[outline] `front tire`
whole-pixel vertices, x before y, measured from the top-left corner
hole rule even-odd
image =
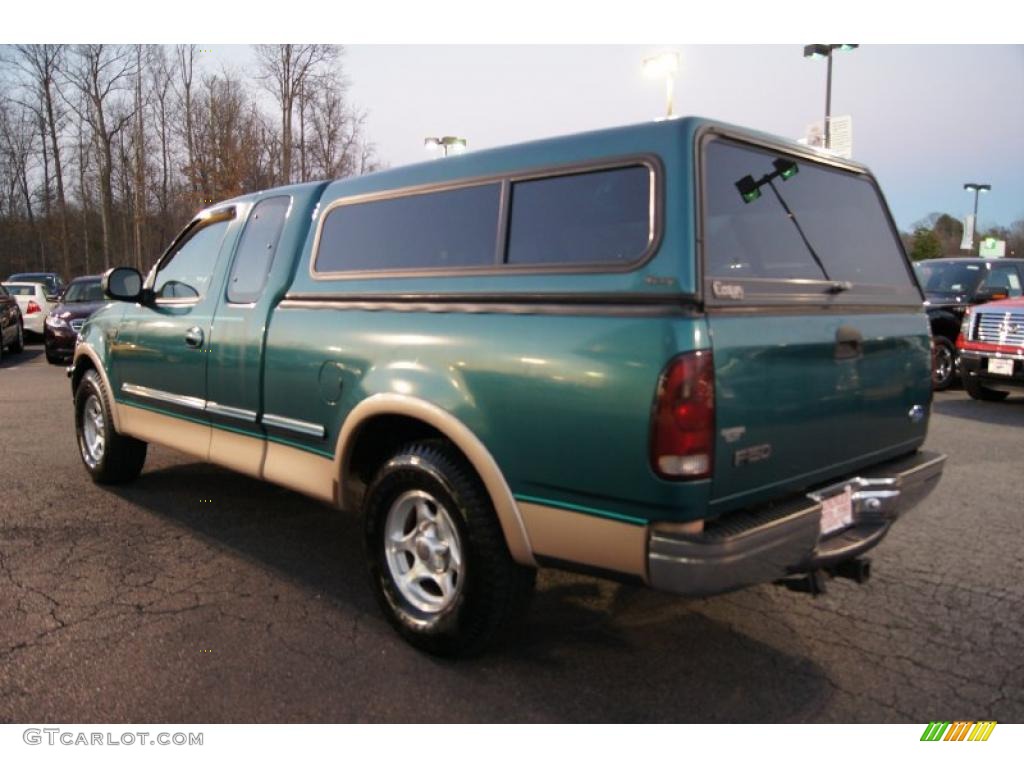
[[[937,391],[945,390],[952,386],[955,380],[957,356],[955,346],[946,338],[942,336],[934,336],[934,356],[932,376],[933,389]]]
[[[965,389],[971,398],[978,400],[985,401],[996,402],[1004,400],[1009,396],[1009,392],[992,389],[984,385],[975,377],[973,377],[964,372],[962,379]]]
[[[398,451],[378,472],[367,492],[363,507],[366,554],[373,590],[389,621],[405,639],[420,650],[440,656],[463,657],[478,654],[497,639],[519,617],[531,594],[537,572],[516,563],[511,556],[486,489],[462,455],[451,444],[440,439],[413,443]]]
[[[114,428],[110,405],[100,377],[95,370],[89,370],[84,374],[75,393],[75,421],[77,442],[83,463],[95,482],[99,484],[117,484],[130,482],[137,478],[143,468],[147,451],[147,443],[118,433]]]

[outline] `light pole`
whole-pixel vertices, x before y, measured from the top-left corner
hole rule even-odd
[[[680,65],[680,54],[676,52],[667,52],[643,59],[642,64],[644,75],[652,79],[665,78],[666,104],[666,118],[673,118],[673,100],[674,80]]]
[[[825,149],[831,149],[830,138],[831,95],[832,85],[832,55],[834,50],[850,51],[858,48],[859,44],[811,44],[804,47],[804,57],[814,59],[827,58],[827,76],[826,99],[824,128],[825,144]]]
[[[447,157],[449,153],[460,154],[466,150],[468,145],[467,139],[453,136],[445,136],[441,137],[426,137],[424,140],[424,146],[430,151],[434,151],[439,148],[443,150],[443,156]]]
[[[972,223],[973,229],[972,233],[971,253],[974,249],[973,239],[978,227],[978,213],[979,197],[980,193],[986,193],[991,190],[991,184],[969,183],[964,183],[964,190],[969,192],[974,191],[974,197],[973,219]],[[980,239],[979,241],[979,255],[980,253]]]

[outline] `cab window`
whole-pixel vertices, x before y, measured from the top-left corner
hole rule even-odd
[[[249,303],[257,300],[262,293],[276,253],[278,243],[291,202],[291,197],[279,196],[259,201],[251,212],[240,240],[231,273],[228,280],[227,297],[230,303]]]
[[[981,287],[989,289],[997,288],[1006,290],[1010,297],[1020,297],[1024,292],[1019,274],[1016,267],[1011,265],[993,265],[990,270],[989,273]]]
[[[194,228],[186,240],[178,245],[169,258],[165,258],[155,277],[154,292],[157,300],[197,300],[205,296],[216,264],[218,253],[229,223],[229,220],[221,220],[204,226],[200,225]]]

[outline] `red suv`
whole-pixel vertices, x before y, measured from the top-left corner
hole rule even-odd
[[[960,359],[961,375],[965,388],[972,398],[983,400],[1003,400],[1013,391],[1024,392],[1024,296],[977,306],[968,310],[964,317],[957,343]]]

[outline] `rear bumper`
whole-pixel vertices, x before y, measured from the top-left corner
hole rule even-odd
[[[24,314],[22,315],[24,331],[39,335],[43,334],[44,328],[45,314],[41,312],[36,312],[28,315]]]
[[[932,491],[942,475],[946,457],[939,453],[919,451],[909,456],[870,467],[857,476],[798,498],[760,509],[729,514],[708,524],[702,534],[689,534],[653,529],[649,535],[648,558],[649,583],[655,588],[684,595],[710,595],[775,580],[791,574],[828,567],[861,554],[878,544],[898,517],[910,510]],[[820,535],[822,499],[845,490],[848,485],[852,493],[853,524],[840,532],[825,536]]]

